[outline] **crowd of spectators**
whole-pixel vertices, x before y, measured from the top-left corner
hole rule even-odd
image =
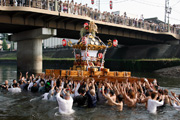
[[[123,25],[139,28],[140,28],[153,31],[164,32],[168,32],[168,24],[163,23],[158,23],[158,24],[151,21],[148,21],[144,20],[143,14],[139,19],[137,18],[129,18],[125,11],[123,15],[116,14],[112,12],[111,13],[106,11],[102,12],[100,10],[91,8],[92,7],[88,7],[88,4],[83,5],[82,3],[78,4],[77,2],[66,0],[68,1],[56,0],[0,0],[1,1],[0,4],[4,6],[21,6],[32,7],[41,9],[45,9],[53,11],[57,11],[66,13],[70,14],[86,16],[90,17],[92,19],[105,22]],[[178,34],[180,33],[180,29],[174,25],[170,25],[169,32],[173,33]]]

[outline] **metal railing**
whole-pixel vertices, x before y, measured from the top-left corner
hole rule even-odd
[[[63,13],[78,15],[87,16],[94,20],[117,24],[139,28],[152,31],[163,32],[168,32],[172,33],[176,34],[180,34],[180,28],[178,28],[175,26],[170,25],[170,30],[168,31],[168,24],[161,23],[159,24],[153,23],[139,19],[135,19],[129,18],[126,16],[122,16],[111,14],[108,12],[104,12],[102,13],[96,9],[94,10],[86,5],[83,5],[72,2],[64,2],[56,0],[0,0],[0,5],[3,6],[20,6],[36,8],[49,10],[54,11],[65,12]]]

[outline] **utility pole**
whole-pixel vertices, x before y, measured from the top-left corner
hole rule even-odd
[[[171,13],[172,8],[169,6],[169,0],[166,0],[165,7],[165,24],[166,22],[166,17],[167,19],[166,15],[168,14],[168,32],[170,32],[170,27],[169,20],[169,16]]]
[[[167,16],[166,17],[167,13],[167,9],[169,2],[169,0],[165,0],[165,14],[164,21],[166,24],[166,20]]]

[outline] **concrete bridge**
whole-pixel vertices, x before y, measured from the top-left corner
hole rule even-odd
[[[13,33],[13,36],[11,36],[11,41],[17,41],[18,45],[17,59],[18,63],[18,71],[28,71],[36,73],[42,73],[42,39],[49,38],[47,37],[55,36],[63,38],[68,38],[79,39],[79,32],[82,27],[84,22],[92,20],[91,18],[85,16],[68,14],[56,11],[51,11],[47,10],[28,7],[20,7],[0,6],[0,33]],[[119,44],[128,45],[153,44],[161,44],[174,42],[178,42],[180,38],[179,34],[170,33],[168,32],[161,32],[128,26],[118,24],[110,23],[99,21],[95,21],[99,28],[98,31],[99,31],[98,35],[104,42],[109,39],[113,39],[115,38],[119,40]]]

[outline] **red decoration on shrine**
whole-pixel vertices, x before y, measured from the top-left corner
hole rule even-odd
[[[113,6],[112,0],[110,0],[110,9],[112,9],[112,4]]]
[[[101,53],[99,53],[98,56],[99,59],[102,59],[103,58],[103,54]]]
[[[64,38],[62,41],[62,45],[65,46],[67,45],[67,42]]]
[[[94,4],[94,0],[91,0],[91,4]]]
[[[84,53],[85,55],[85,57],[89,57],[89,52],[88,51]]]
[[[113,40],[113,45],[115,48],[118,44],[118,41],[116,40],[117,39]]]
[[[76,54],[76,56],[75,54],[76,58],[80,57],[80,54]]]

